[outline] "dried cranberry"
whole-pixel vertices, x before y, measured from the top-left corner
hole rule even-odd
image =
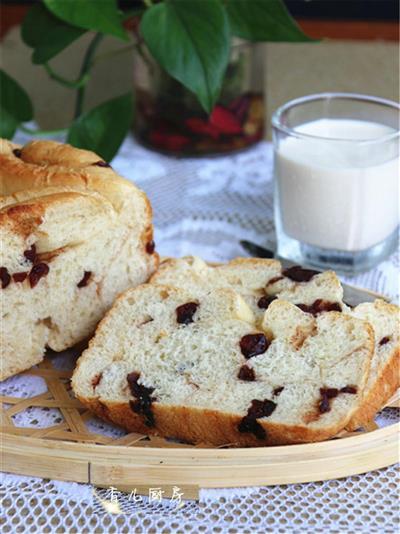
[[[41,278],[45,276],[49,273],[49,267],[47,264],[43,263],[38,263],[33,266],[29,274],[29,280],[31,288],[35,287]]]
[[[273,396],[279,396],[282,391],[284,390],[284,386],[279,386],[281,387],[276,387],[273,391]]]
[[[318,406],[320,413],[326,413],[330,411],[331,407],[330,408],[330,403],[328,397],[324,396],[322,396],[321,401],[320,401]]]
[[[248,411],[248,416],[258,419],[258,418],[267,417],[273,413],[276,408],[277,404],[269,399],[261,400],[255,399],[251,401],[251,405]]]
[[[239,432],[244,433],[253,433],[257,439],[266,439],[266,432],[264,428],[255,420],[259,418],[267,417],[272,414],[275,409],[277,405],[272,401],[266,399],[262,401],[255,399],[251,401],[251,405],[248,411],[246,416],[242,418],[241,422],[239,423],[238,428]]]
[[[146,252],[149,254],[153,254],[155,250],[155,242],[152,240],[146,244]]]
[[[104,161],[100,160],[100,161],[93,163],[92,166],[96,166],[108,168],[112,167],[110,165],[110,164]]]
[[[97,387],[97,386],[100,382],[102,378],[102,373],[98,373],[100,374],[95,375],[92,379],[91,383],[93,387],[93,388]]]
[[[189,302],[176,308],[177,321],[179,324],[183,324],[187,325],[193,322],[193,316],[198,308],[199,304],[195,302]]]
[[[12,274],[12,277],[15,283],[16,282],[22,282],[27,278],[28,274],[28,272],[20,272]]]
[[[17,148],[18,149],[13,149],[12,153],[16,156],[14,157],[21,158],[22,154],[22,150]]]
[[[257,305],[260,309],[268,309],[268,308],[271,303],[272,302],[278,298],[275,296],[263,296],[258,300]]]
[[[330,411],[331,409],[330,403],[330,399],[337,397],[340,391],[336,388],[320,388],[320,391],[321,399],[318,406],[320,413],[325,413]]]
[[[78,282],[77,287],[80,288],[86,287],[91,277],[92,273],[91,271],[84,271],[84,274],[81,280]]]
[[[11,278],[11,277],[6,267],[0,267],[0,275],[1,285],[2,289],[4,289],[10,284]]]
[[[254,381],[255,379],[255,374],[254,370],[246,365],[242,365],[240,369],[238,374],[238,378],[241,380],[248,381]]]
[[[283,276],[277,276],[268,281],[267,286],[272,285],[277,282],[283,279]]]
[[[23,254],[26,259],[32,263],[35,263],[37,256],[36,245],[33,244],[30,248],[24,251]]]
[[[321,395],[324,395],[329,399],[337,397],[339,393],[339,390],[336,388],[320,388],[320,391]]]
[[[296,265],[290,268],[286,269],[282,272],[283,276],[284,276],[296,282],[307,282],[311,280],[315,275],[320,274],[318,271],[304,268]]]
[[[388,336],[383,337],[380,341],[379,344],[381,346],[382,346],[386,344],[390,341],[390,337]]]
[[[266,438],[267,436],[265,429],[254,419],[250,417],[246,416],[243,417],[238,426],[238,431],[241,433],[250,433],[254,434],[257,439],[262,440]]]
[[[263,353],[268,349],[269,343],[265,335],[261,333],[255,334],[249,334],[242,337],[240,341],[240,348],[243,355],[248,359]]]
[[[323,312],[337,311],[341,312],[342,310],[341,306],[338,302],[333,302],[325,301],[321,299],[317,299],[310,305],[301,304],[297,304],[297,307],[301,309],[304,312],[309,313],[315,316]]]
[[[127,375],[127,380],[129,388],[132,394],[137,399],[133,401],[129,401],[130,408],[136,413],[141,414],[144,416],[146,426],[151,427],[155,426],[155,420],[151,408],[151,404],[157,399],[151,395],[154,391],[154,388],[145,386],[137,382],[140,377],[140,373],[136,372],[132,372]]]
[[[355,394],[357,394],[358,389],[357,386],[352,385],[348,385],[344,387],[343,386],[340,390],[340,393]]]

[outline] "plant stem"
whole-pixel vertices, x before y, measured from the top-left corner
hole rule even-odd
[[[81,68],[79,76],[79,79],[83,78],[86,74],[87,76],[93,63],[93,56],[97,48],[101,41],[104,37],[104,34],[96,33],[96,34],[90,43],[86,51]],[[74,119],[78,118],[82,114],[83,104],[86,88],[86,84],[78,88],[75,106]]]
[[[18,128],[23,132],[28,134],[32,136],[53,136],[59,134],[63,134],[68,132],[68,128],[63,128],[51,130],[41,130],[39,129],[35,130],[27,127],[21,124],[20,124]]]
[[[73,89],[78,89],[86,84],[90,78],[90,74],[88,73],[74,81],[69,80],[61,76],[54,71],[48,63],[44,63],[44,67],[50,78],[55,80],[66,87]]]

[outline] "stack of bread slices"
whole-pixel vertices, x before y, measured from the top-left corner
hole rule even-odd
[[[159,266],[154,247],[150,205],[144,193],[118,175],[94,153],[43,140],[22,147],[0,140],[0,219],[1,379],[28,369],[42,360],[46,347],[58,352],[94,335],[75,368],[72,384],[75,395],[97,415],[131,430],[198,443],[238,446],[256,446],[320,441],[367,425],[399,386],[399,308],[382,300],[351,307],[344,302],[342,286],[334,272],[321,273],[299,267],[284,269],[278,260],[236,259],[225,265],[212,266],[195,257],[166,260]]]
[[[178,438],[194,443],[204,442],[216,445],[249,446],[310,442],[331,438],[346,429],[356,429],[368,423],[399,386],[399,309],[381,300],[351,308],[343,302],[343,289],[334,272],[319,273],[298,267],[284,269],[276,260],[238,259],[225,265],[211,266],[196,257],[164,261],[149,283],[128,291],[118,299],[99,327],[88,349],[79,360],[73,379],[73,387],[78,398],[100,416],[123,426],[129,430]]]

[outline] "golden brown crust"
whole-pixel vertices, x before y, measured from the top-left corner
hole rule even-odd
[[[121,177],[110,167],[96,166],[102,159],[93,152],[75,148],[69,145],[51,141],[33,141],[22,147],[6,140],[0,138],[0,194],[5,198],[20,191],[35,190],[42,190],[48,187],[53,187],[58,189],[60,193],[81,191],[89,193],[95,191],[107,198],[118,212],[122,211],[133,189],[142,200],[143,204],[144,217],[148,222],[143,231],[140,240],[144,248],[153,239],[152,210],[150,203],[146,195],[130,182]],[[155,252],[149,256],[149,262],[157,269],[159,259],[159,255]],[[126,223],[129,227],[131,218],[127,212]],[[18,155],[14,154],[15,149],[19,150]],[[34,221],[40,221],[36,215]]]
[[[281,445],[322,441],[335,436],[342,430],[342,426],[338,425],[322,429],[307,428],[302,426],[277,424],[258,419],[257,422],[262,426],[266,433],[266,439],[257,439],[252,433],[242,433],[238,432],[238,426],[242,419],[240,415],[226,414],[213,410],[179,406],[167,406],[155,403],[151,406],[155,421],[155,427],[149,427],[145,425],[143,417],[133,412],[128,403],[124,402],[114,403],[102,401],[98,399],[86,399],[78,396],[79,400],[98,416],[106,421],[118,424],[129,431],[178,439],[191,443],[208,443],[216,446],[247,447]]]
[[[346,427],[347,430],[351,431],[362,427],[374,419],[377,412],[384,407],[386,403],[397,390],[400,386],[400,348],[396,347],[384,368],[379,374],[379,378],[375,382],[373,387],[363,400],[360,407],[355,413]]]

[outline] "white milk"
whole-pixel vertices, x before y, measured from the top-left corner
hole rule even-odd
[[[317,136],[317,139],[289,137],[281,141],[275,157],[275,169],[279,192],[281,216],[285,233],[300,241],[320,247],[345,251],[357,251],[366,249],[384,240],[395,230],[399,222],[399,162],[397,142],[355,144],[354,140],[375,139],[394,132],[393,128],[377,123],[348,119],[321,119],[306,123],[296,128],[297,132]],[[318,139],[319,136],[331,139]]]

